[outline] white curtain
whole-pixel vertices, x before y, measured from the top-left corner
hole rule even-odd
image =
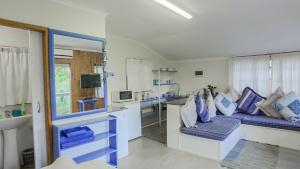
[[[276,90],[277,87],[282,87],[282,89],[286,92],[295,91],[299,96],[300,92],[300,53],[298,52],[294,52],[296,53],[282,54],[272,55],[272,91]]]
[[[270,87],[271,83],[270,74],[270,57],[268,56],[253,56],[249,57],[242,57],[232,58],[231,62],[230,81],[230,85],[234,88],[240,92],[242,92],[244,88],[248,86],[254,89],[255,91],[264,96],[268,96],[271,92],[271,88]]]
[[[140,60],[136,59],[127,59],[127,84],[128,90],[133,90],[131,91],[137,92],[142,91],[142,88],[140,80],[141,78],[141,74],[140,74],[142,67],[140,62],[141,62]]]
[[[152,90],[152,82],[153,78],[152,69],[152,62],[151,60],[135,59],[127,59],[127,82],[128,90],[131,90],[135,92],[147,91]]]
[[[152,61],[150,60],[142,60],[142,67],[143,71],[141,71],[142,75],[142,79],[143,85],[142,84],[143,91],[149,91],[153,89],[152,87],[153,87],[152,83],[153,79],[152,66]]]
[[[29,53],[27,48],[0,48],[0,106],[2,107],[8,105],[14,105],[22,103],[22,102],[29,103],[31,102],[31,87],[29,73]]]

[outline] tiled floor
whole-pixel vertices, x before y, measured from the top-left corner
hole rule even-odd
[[[162,111],[162,126],[158,126],[160,125],[158,123],[154,124],[152,123],[158,122],[158,112],[154,112],[148,113],[142,118],[142,126],[143,124],[142,132],[142,136],[146,137],[153,140],[161,143],[166,144],[167,134],[166,115],[166,111]],[[148,125],[151,124],[153,125]],[[146,126],[148,127],[145,127]]]
[[[158,112],[148,112],[150,113],[143,114],[142,119],[142,127],[144,127],[159,121],[159,117]],[[161,112],[162,116],[162,120],[166,120],[166,112],[167,114],[166,110],[165,110]]]
[[[150,139],[161,143],[166,144],[167,140],[167,124],[166,126],[167,122],[165,120],[163,123],[162,121],[162,125],[160,128],[159,124],[153,125],[142,129],[142,135],[145,137]]]
[[[188,153],[168,148],[163,144],[154,141],[143,137],[129,143],[129,156],[126,157],[120,160],[119,169],[223,169],[218,162],[195,155]],[[300,151],[296,151],[288,149],[280,148],[279,153],[278,161],[276,169],[299,169],[300,163]],[[243,169],[242,167],[238,169]]]
[[[214,161],[208,159],[202,158],[198,156],[168,148],[165,145],[143,137],[141,138],[130,142],[129,147],[129,156],[122,159],[120,161],[119,169],[222,169],[218,163]]]

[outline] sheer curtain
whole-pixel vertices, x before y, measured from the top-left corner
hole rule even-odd
[[[141,78],[141,73],[140,73],[142,69],[141,62],[141,60],[135,59],[127,59],[127,84],[128,90],[133,90],[131,91],[137,92],[142,91]]]
[[[151,60],[137,59],[127,59],[127,81],[128,89],[136,92],[147,91],[152,90],[152,82],[153,78],[152,67],[152,62]]]
[[[270,74],[270,57],[268,56],[252,56],[250,57],[242,57],[232,58],[231,63],[231,68],[230,77],[231,75],[230,86],[231,86],[240,92],[242,92],[244,88],[248,86],[252,88],[256,91],[264,96],[268,96],[271,92],[271,88],[270,87],[271,83]]]
[[[280,86],[286,92],[295,91],[299,96],[300,92],[300,55],[299,51],[294,53],[284,54],[280,54],[272,55],[272,90],[276,90],[276,88]]]
[[[8,105],[14,105],[22,103],[23,101],[27,103],[31,102],[31,87],[29,73],[29,53],[27,48],[0,48],[0,105],[2,107]]]

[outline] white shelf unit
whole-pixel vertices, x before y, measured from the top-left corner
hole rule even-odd
[[[158,107],[159,115],[159,124],[160,128],[162,124],[161,109],[161,86],[165,86],[168,85],[170,86],[173,85],[177,84],[173,82],[174,83],[170,82],[172,83],[161,83],[161,74],[164,73],[175,73],[178,71],[176,70],[170,70],[161,68],[157,70],[152,70],[153,73],[158,73],[158,84],[156,85],[155,83],[154,86],[159,86],[158,87],[158,103],[159,109]]]

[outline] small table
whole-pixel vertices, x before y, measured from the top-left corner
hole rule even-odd
[[[83,98],[85,99],[80,99],[76,101],[79,103],[79,108],[81,112],[84,111],[85,111],[85,106],[87,103],[91,103],[94,111],[96,108],[96,104],[99,99],[100,101],[100,98]]]

